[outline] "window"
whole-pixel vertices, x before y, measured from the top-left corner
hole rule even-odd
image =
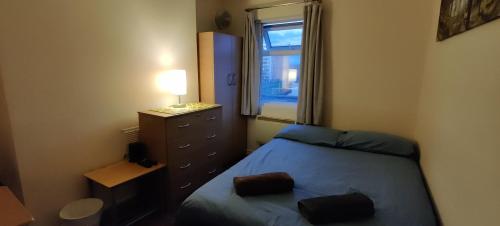
[[[292,22],[263,24],[262,41],[261,78],[261,92],[260,101],[261,105],[272,102],[287,102],[296,103],[298,96],[300,72],[301,46],[303,25],[302,21],[294,21]]]

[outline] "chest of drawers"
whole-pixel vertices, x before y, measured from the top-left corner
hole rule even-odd
[[[167,170],[165,179],[166,187],[167,206],[169,209],[174,208],[195,190],[221,172],[224,155],[220,151],[221,140],[220,142],[222,109],[219,105],[207,105],[206,107],[185,113],[179,114],[170,114],[154,111],[149,111],[139,112],[140,141],[147,145],[150,158],[165,164]]]

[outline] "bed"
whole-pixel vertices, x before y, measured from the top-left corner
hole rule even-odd
[[[337,226],[430,226],[437,225],[437,220],[418,165],[418,153],[413,144],[401,138],[375,133],[360,133],[352,135],[345,132],[316,127],[292,126],[235,165],[198,189],[183,202],[176,216],[176,224],[181,226],[200,225],[239,225],[243,226],[278,225],[288,226],[311,225],[298,211],[297,202],[302,199],[321,196],[343,194],[355,191],[363,193],[372,199],[375,205],[375,215],[369,219],[331,224]],[[293,192],[281,194],[249,197],[239,197],[233,189],[233,177],[238,176],[251,175],[276,171],[284,171],[294,178],[295,182]]]

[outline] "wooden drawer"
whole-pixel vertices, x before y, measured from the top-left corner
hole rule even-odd
[[[208,182],[218,175],[222,172],[222,167],[221,167],[217,165],[208,165],[201,170],[200,171],[202,175],[203,181],[203,182],[200,186]]]
[[[207,144],[199,148],[198,151],[199,155],[203,158],[201,159],[205,159],[208,157],[213,156],[217,158],[218,159],[220,159],[224,154],[222,149],[218,143],[213,143],[211,144],[207,143]]]
[[[203,165],[197,172],[198,177],[200,178],[200,182],[199,186],[201,186],[209,181],[222,172],[222,168],[218,162],[219,161],[210,161]]]
[[[174,203],[178,204],[195,190],[199,187],[199,171],[201,167],[198,162],[190,162],[182,166],[176,165],[176,167],[170,167],[169,172],[169,194],[171,198]],[[187,168],[180,169],[188,164],[192,164]]]
[[[215,128],[220,126],[220,124],[222,116],[222,112],[220,108],[216,108],[218,109],[212,109],[202,112],[201,111],[200,120],[205,128]]]
[[[201,143],[202,141],[202,145],[201,148],[206,150],[208,148],[206,147],[217,146],[218,143],[221,135],[218,130],[206,130],[204,134]]]
[[[169,185],[169,193],[170,199],[173,205],[178,205],[186,198],[197,189],[199,185],[198,180],[194,180],[193,181],[194,177],[188,177],[186,178],[179,178],[175,180],[172,180],[170,184]]]
[[[218,163],[220,153],[216,150],[208,148],[204,151],[203,152],[199,151],[203,154],[201,162],[206,163],[210,163],[214,164]]]
[[[193,157],[190,159],[184,159],[174,162],[169,162],[168,171],[169,171],[169,175],[171,179],[175,179],[180,178],[194,176],[193,172],[196,172],[201,166],[202,165],[199,160],[199,157]]]
[[[175,163],[179,161],[186,160],[194,160],[195,156],[199,155],[200,145],[199,139],[196,140],[192,137],[188,137],[184,137],[167,141],[167,150],[166,150],[169,163]]]
[[[210,180],[217,175],[222,172],[221,155],[221,151],[216,147],[218,146],[210,145],[199,151],[201,152],[200,162],[201,166],[199,170],[198,169],[198,174],[202,182],[200,186]]]
[[[167,119],[166,126],[166,132],[167,140],[173,140],[185,137],[191,136],[195,133],[200,129],[201,122],[201,114],[192,114],[182,115]]]
[[[204,179],[203,183],[204,183],[210,180],[222,172],[222,168],[219,160],[215,159],[211,159],[213,160],[209,161],[200,168],[198,172],[202,179]]]
[[[172,190],[174,192],[180,192],[185,190],[189,188],[189,187],[193,187],[196,185],[196,181],[194,180],[193,180],[197,175],[192,172],[190,172],[184,176],[180,176],[174,177],[176,176],[171,175],[169,186]]]

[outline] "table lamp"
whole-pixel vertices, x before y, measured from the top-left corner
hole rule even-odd
[[[178,95],[178,104],[171,105],[170,107],[177,108],[183,108],[187,106],[185,104],[181,104],[181,96],[187,94],[187,84],[186,71],[184,70],[169,70],[167,71],[161,75],[160,81],[161,85],[165,90],[174,95]]]

